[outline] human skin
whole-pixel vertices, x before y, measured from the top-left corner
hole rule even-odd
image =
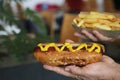
[[[82,30],[80,31],[82,32],[75,32],[75,34],[74,35],[78,37],[80,37],[80,39],[88,39],[95,42],[102,42],[107,43],[120,45],[120,36],[116,37],[118,38],[113,38],[105,36],[96,30],[93,30],[91,33],[84,29]]]
[[[103,35],[96,30],[93,30],[92,33],[88,32],[87,30],[83,29],[83,31],[82,29],[80,33],[76,32],[75,31],[75,36],[77,36],[81,38],[93,40],[91,41],[97,41],[110,42],[114,42],[116,40],[120,40],[120,38],[119,37],[115,39],[116,38],[111,38]]]
[[[107,56],[103,55],[103,57],[101,61],[96,63],[89,64],[85,66],[81,67],[73,65],[64,67],[60,67],[54,66],[44,65],[44,68],[48,70],[53,71],[59,74],[69,77],[75,78],[79,80],[120,80],[120,64],[116,63],[114,60]],[[82,29],[81,33],[76,32],[75,35],[81,38],[85,38],[98,42],[96,41],[110,42],[114,42],[115,39],[107,37],[99,33],[99,32],[95,30],[94,29],[92,33],[87,32],[89,31],[83,30]],[[74,43],[73,41],[69,40],[66,41],[69,42]]]
[[[100,62],[89,64],[85,66],[81,67],[73,65],[62,67],[53,66],[45,65],[43,67],[48,70],[53,71],[57,73],[68,77],[75,78],[79,80],[119,80],[120,78],[120,65],[115,62],[114,60],[109,57],[104,55],[102,60]]]

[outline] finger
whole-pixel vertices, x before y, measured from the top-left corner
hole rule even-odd
[[[98,41],[98,40],[94,35],[90,33],[86,30],[83,30],[80,32],[90,39],[94,41]]]
[[[69,39],[66,39],[66,42],[74,43],[75,42]]]
[[[82,67],[74,66],[68,66],[64,69],[67,71],[72,73],[76,75],[84,75],[85,72],[84,69],[80,68]]]
[[[65,69],[63,68],[52,66],[46,65],[42,66],[46,69],[57,73],[68,77],[72,77],[73,79],[74,75],[69,72],[65,71]]]
[[[111,63],[115,62],[113,59],[107,56],[103,55],[103,57],[102,61],[107,63]]]
[[[75,32],[74,35],[81,38],[86,39],[87,39],[85,36],[77,32]]]
[[[99,40],[104,41],[112,41],[113,39],[105,36],[98,32],[99,31],[94,30],[93,33]]]

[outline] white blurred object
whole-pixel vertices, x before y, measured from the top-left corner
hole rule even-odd
[[[9,34],[5,31],[1,30],[0,33],[0,35],[7,35]]]
[[[103,12],[104,12],[104,0],[96,0],[97,2],[98,7],[98,11]]]
[[[16,34],[20,33],[21,30],[18,28],[16,27],[18,26],[13,25],[9,26],[11,25],[8,25],[4,26],[4,32],[3,29],[1,32],[0,30],[0,35],[13,35],[15,32]]]
[[[5,26],[4,27],[5,30],[8,34],[13,35],[13,30],[12,32],[11,26],[7,25]]]
[[[20,33],[21,30],[17,27],[17,26],[13,25],[11,26],[11,30],[15,32],[16,34]]]
[[[21,3],[23,3],[23,7],[24,9],[29,8],[33,10],[34,10],[34,9],[36,5],[36,4],[40,3],[44,3],[55,4],[59,6],[61,6],[64,2],[64,0],[26,0]]]
[[[21,30],[15,25],[9,25],[3,21],[0,21],[0,25],[2,26],[4,30],[0,30],[0,35],[13,35],[15,32],[16,34],[20,33]]]

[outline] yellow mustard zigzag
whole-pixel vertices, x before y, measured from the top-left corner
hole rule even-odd
[[[69,51],[74,52],[79,50],[83,48],[85,48],[88,52],[92,52],[94,49],[94,51],[99,53],[101,50],[101,46],[100,45],[96,43],[92,43],[92,46],[88,48],[88,47],[87,43],[80,43],[80,45],[77,45],[79,46],[75,49],[73,49],[73,45],[70,43],[66,43],[62,44],[62,47],[61,48],[57,47],[59,46],[54,43],[49,43],[43,46],[43,45],[44,44],[40,43],[39,42],[38,47],[40,47],[41,51],[47,51],[49,47],[53,47],[57,50],[56,51],[60,52],[64,50],[65,47],[68,48]]]

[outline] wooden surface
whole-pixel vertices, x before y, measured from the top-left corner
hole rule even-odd
[[[105,12],[115,12],[115,10],[113,0],[109,0],[108,2],[108,0],[104,0],[104,8]]]
[[[55,17],[54,12],[49,11],[45,10],[47,11],[41,11],[40,13],[42,17],[43,17],[46,22],[46,23],[48,26],[50,30],[49,29],[50,37],[53,38],[54,38],[54,34],[55,36],[54,31],[54,25]]]
[[[74,37],[75,30],[72,25],[72,23],[73,19],[78,15],[70,14],[66,14],[68,13],[64,14],[63,23],[61,29],[60,38],[60,42],[65,42],[66,39],[70,39],[76,42],[79,42],[79,38],[75,36]]]
[[[84,0],[84,5],[85,5],[82,10],[83,11],[98,11],[98,6],[96,0]]]

